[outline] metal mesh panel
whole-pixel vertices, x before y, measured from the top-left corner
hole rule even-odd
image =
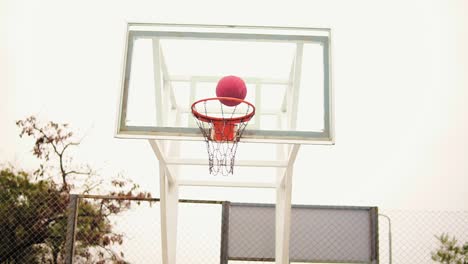
[[[370,262],[372,259],[372,234],[370,210],[344,208],[338,209],[316,208],[302,208],[293,208],[292,212],[291,229],[291,242],[290,249],[291,259],[296,261],[339,262]]]
[[[245,260],[274,259],[275,253],[275,218],[274,207],[248,206],[249,205],[231,204],[229,215],[229,240],[228,253],[229,259]]]
[[[293,206],[291,220],[290,260],[300,262],[338,262],[345,263],[354,262],[370,263],[375,257],[373,250],[376,248],[376,235],[372,220],[376,215],[370,208],[342,207]],[[229,228],[229,259],[238,260],[273,260],[275,255],[275,207],[255,204],[233,204],[230,209]]]

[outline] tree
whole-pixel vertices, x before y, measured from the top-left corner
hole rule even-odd
[[[42,125],[35,117],[31,116],[16,123],[21,130],[20,137],[29,136],[34,139],[33,155],[41,161],[38,169],[31,173],[21,171],[17,172],[9,168],[1,170],[0,188],[0,234],[5,237],[6,245],[0,244],[0,264],[4,259],[8,263],[62,263],[64,258],[64,248],[66,236],[67,210],[71,192],[89,193],[99,187],[104,182],[98,179],[90,166],[77,164],[73,159],[70,150],[79,146],[81,142],[74,138],[73,134],[68,125],[51,122]],[[123,235],[113,232],[110,217],[117,215],[130,208],[131,202],[127,200],[104,199],[96,200],[80,200],[75,247],[76,256],[88,263],[103,263],[107,260],[117,263],[124,263],[124,252],[117,252],[112,249],[112,244],[123,244]],[[150,197],[149,193],[137,192],[138,186],[127,179],[120,177],[111,178],[110,185],[114,188],[107,195],[125,197]],[[83,185],[74,184],[79,180]]]
[[[434,252],[431,253],[433,260],[439,263],[448,264],[468,264],[468,242],[466,242],[462,245],[459,245],[457,239],[454,237],[450,238],[448,234],[445,233],[441,235],[436,237],[440,244],[438,249]]]
[[[51,234],[50,226],[55,226],[55,223],[60,222],[66,207],[66,201],[53,182],[43,181],[31,182],[30,175],[25,172],[15,172],[10,169],[4,169],[0,171],[0,215],[0,233],[2,237],[0,240],[0,260],[8,261],[14,263],[43,263],[40,258],[36,258],[46,252],[39,245],[43,244],[50,238]]]

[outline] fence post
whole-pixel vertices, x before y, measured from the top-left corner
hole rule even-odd
[[[370,237],[371,245],[371,263],[373,264],[377,264],[380,262],[379,257],[379,238],[378,213],[378,207],[371,207],[370,209],[370,213],[371,233],[371,239]]]
[[[220,263],[223,264],[227,264],[229,259],[228,249],[229,237],[229,216],[230,202],[226,201],[225,200],[222,204],[222,209],[221,230],[221,248]]]
[[[379,216],[384,217],[388,222],[388,239],[389,257],[389,264],[392,264],[392,231],[391,218],[388,216],[384,214],[379,214]]]
[[[70,194],[70,200],[67,212],[68,216],[67,217],[68,221],[67,222],[67,228],[65,248],[65,264],[73,264],[74,251],[75,247],[76,224],[77,223],[78,211],[79,196],[75,194]]]

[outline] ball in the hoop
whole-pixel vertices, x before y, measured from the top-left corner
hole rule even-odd
[[[247,92],[246,84],[242,79],[236,76],[226,76],[219,80],[216,89],[216,93],[217,97],[228,97],[237,98],[243,100],[245,99]],[[235,106],[241,103],[240,102],[231,100],[220,100],[224,105],[229,106]]]

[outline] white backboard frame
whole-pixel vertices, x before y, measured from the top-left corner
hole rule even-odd
[[[324,130],[319,132],[299,131],[257,130],[247,128],[242,138],[243,142],[277,143],[286,144],[334,144],[333,95],[332,89],[331,58],[331,29],[279,27],[257,27],[222,25],[200,25],[178,24],[127,23],[126,27],[123,57],[121,88],[118,112],[116,132],[115,136],[119,138],[132,138],[174,140],[204,140],[198,128],[178,127],[168,127],[130,126],[126,125],[127,101],[130,73],[133,41],[134,37],[140,37],[189,38],[247,40],[252,39],[256,41],[273,41],[299,43],[319,43],[323,45],[324,103]]]

